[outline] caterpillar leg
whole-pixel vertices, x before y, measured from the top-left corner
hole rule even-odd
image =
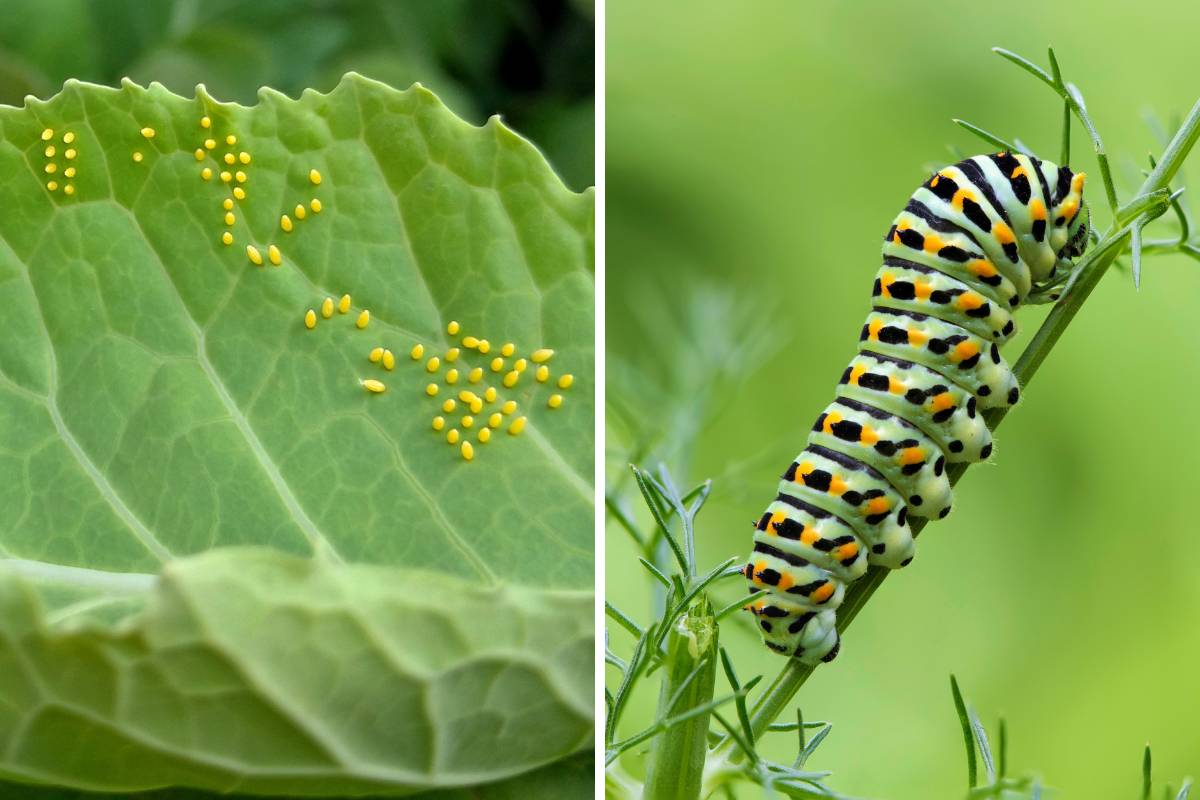
[[[1040,305],[1056,303],[1062,296],[1065,293],[1063,288],[1059,287],[1049,287],[1043,290],[1036,290],[1029,295],[1027,302],[1031,305]]]
[[[766,646],[775,652],[797,658],[805,663],[814,664],[830,660],[837,654],[839,639],[836,629],[836,614],[833,610],[815,612],[791,606],[786,603],[763,599],[754,601],[747,608],[756,616]]]
[[[746,607],[756,616],[765,642],[770,649],[814,664],[836,652],[838,641],[836,629],[836,610],[844,596],[844,583],[834,578],[830,572],[758,538],[758,532],[752,558],[742,571],[758,594]]]
[[[1056,272],[1049,281],[1034,287],[1026,301],[1029,305],[1039,305],[1057,302],[1066,293],[1066,288],[1073,284],[1077,277],[1078,267],[1074,267],[1069,270],[1061,270]]]

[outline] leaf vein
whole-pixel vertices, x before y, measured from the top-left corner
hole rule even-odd
[[[394,462],[400,472],[411,485],[416,493],[428,507],[434,519],[444,531],[452,544],[463,553],[479,575],[495,586],[498,582],[498,578],[476,552],[462,537],[446,517],[441,508],[409,468],[398,445],[386,432],[376,419],[366,415],[359,415],[378,431],[381,438],[392,450]]]
[[[184,300],[180,291],[153,242],[142,227],[139,219],[135,214],[121,206],[133,224],[137,227],[152,253],[177,300],[196,341],[196,360],[234,424],[242,435],[262,469],[294,521],[316,551],[322,551],[340,561],[336,550],[303,508],[247,419],[230,394],[223,380],[208,356],[206,346],[206,335]]]
[[[50,355],[48,366],[48,393],[43,403],[58,434],[75,460],[88,476],[101,496],[149,553],[161,562],[169,560],[173,555],[141,521],[90,458],[68,428],[57,405],[58,375],[57,356],[36,287],[33,283],[29,265],[17,255],[1,232],[0,239],[13,257],[20,263]],[[36,253],[46,235],[44,230],[32,252]],[[54,227],[48,223],[45,231]]]

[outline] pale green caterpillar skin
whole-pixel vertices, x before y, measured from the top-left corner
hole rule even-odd
[[[859,351],[842,376],[835,400],[819,415],[804,449],[785,472],[776,497],[755,525],[754,549],[744,571],[757,595],[747,607],[757,618],[768,648],[810,664],[834,659],[840,646],[835,617],[848,584],[865,574],[867,563],[894,569],[909,564],[915,551],[909,517],[943,518],[952,508],[946,464],[985,461],[992,452],[992,438],[979,410],[1013,406],[1020,397],[1019,383],[998,349],[1017,332],[1012,312],[1027,300],[1050,300],[1088,244],[1089,215],[1082,196],[1085,175],[1023,154],[1000,153],[970,158],[939,170],[917,189],[889,229],[883,245],[883,265],[874,282],[872,308],[860,334]]]

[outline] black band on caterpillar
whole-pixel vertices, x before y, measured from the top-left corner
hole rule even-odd
[[[908,517],[942,518],[950,511],[951,493],[945,464],[984,461],[992,454],[992,437],[978,410],[1012,406],[1021,395],[1016,379],[998,349],[1017,331],[1011,313],[1036,289],[1061,279],[1087,246],[1088,214],[1082,197],[1084,174],[1029,156],[1004,152],[973,157],[938,171],[919,187],[884,236],[883,263],[873,285],[871,311],[860,333],[859,351],[841,377],[834,402],[819,416],[802,451],[783,474],[775,499],[755,523],[753,554],[743,571],[757,595],[747,607],[757,618],[768,648],[811,664],[832,660],[840,648],[835,616],[848,584],[860,578],[869,563],[894,569],[910,563],[915,549]]]

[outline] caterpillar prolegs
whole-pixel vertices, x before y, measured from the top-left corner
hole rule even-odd
[[[1089,213],[1082,196],[1085,175],[1027,155],[1003,152],[970,158],[936,172],[917,189],[884,236],[883,264],[874,281],[871,310],[861,331],[857,353],[841,377],[834,401],[820,414],[804,448],[784,474],[777,495],[755,526],[753,553],[744,571],[756,595],[747,608],[757,617],[767,647],[810,664],[832,660],[840,649],[835,616],[848,584],[863,575],[869,563],[895,569],[909,564],[915,552],[909,517],[943,518],[952,508],[946,463],[987,460],[992,450],[991,436],[979,410],[1016,404],[1021,390],[998,348],[1016,332],[1012,314],[1021,303],[1052,300],[1088,244]]]

